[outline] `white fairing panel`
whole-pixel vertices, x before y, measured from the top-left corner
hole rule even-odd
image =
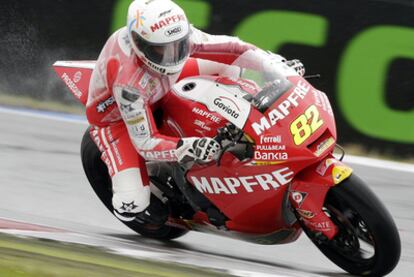
[[[224,118],[232,123],[239,128],[242,129],[247,121],[251,109],[251,105],[249,102],[242,98],[242,94],[232,90],[226,85],[220,84],[210,79],[205,79],[201,77],[195,78],[187,78],[175,84],[172,89],[175,93],[182,97],[205,105],[210,111],[218,113]]]

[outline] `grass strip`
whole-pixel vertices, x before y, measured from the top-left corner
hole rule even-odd
[[[135,276],[178,277],[197,276],[204,277],[227,276],[224,272],[216,272],[205,269],[181,265],[174,263],[155,262],[127,257],[110,253],[104,249],[77,244],[57,242],[49,240],[17,237],[8,235],[0,234],[0,276],[27,276],[31,277],[38,276],[89,276],[93,277],[104,276]]]

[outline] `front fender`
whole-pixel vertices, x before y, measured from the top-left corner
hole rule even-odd
[[[352,173],[352,169],[340,161],[330,155],[318,163],[301,171],[294,179],[289,189],[289,198],[292,206],[296,211],[299,218],[310,229],[317,233],[321,232],[329,239],[333,238],[337,232],[337,227],[325,213],[323,207],[326,196],[330,188],[340,183],[349,177]]]

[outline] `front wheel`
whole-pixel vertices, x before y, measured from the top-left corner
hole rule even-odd
[[[370,189],[366,186],[362,180],[354,175],[349,178],[329,191],[325,200],[324,211],[338,227],[339,233],[331,240],[325,240],[310,230],[303,224],[302,225],[305,232],[319,249],[333,262],[346,271],[352,274],[368,276],[382,276],[387,274],[392,271],[399,261],[401,248],[399,235],[392,217],[383,205]]]
[[[83,167],[90,184],[96,194],[105,206],[111,213],[113,212],[112,199],[112,186],[110,177],[106,165],[100,158],[101,154],[98,148],[89,135],[89,127],[83,137],[81,145],[81,155]],[[189,230],[164,225],[160,228],[154,230],[147,227],[134,221],[130,222],[124,222],[120,221],[134,231],[146,237],[163,240],[171,240],[182,236],[186,234]]]

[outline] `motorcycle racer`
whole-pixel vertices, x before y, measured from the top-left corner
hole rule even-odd
[[[86,115],[91,126],[90,134],[101,152],[101,157],[107,166],[112,181],[113,195],[112,202],[115,216],[124,221],[138,221],[144,223],[162,224],[166,221],[168,214],[159,199],[151,196],[148,178],[145,161],[176,161],[181,162],[191,160],[206,162],[213,161],[221,146],[211,138],[188,137],[182,138],[165,136],[159,133],[153,113],[161,99],[177,81],[188,76],[197,75],[230,74],[237,78],[240,72],[238,68],[229,65],[241,54],[256,47],[234,37],[209,35],[190,25],[183,10],[170,0],[137,0],[130,3],[127,19],[127,25],[114,33],[107,41],[100,54],[91,78],[88,97]],[[303,65],[296,61],[287,64],[303,75]]]

